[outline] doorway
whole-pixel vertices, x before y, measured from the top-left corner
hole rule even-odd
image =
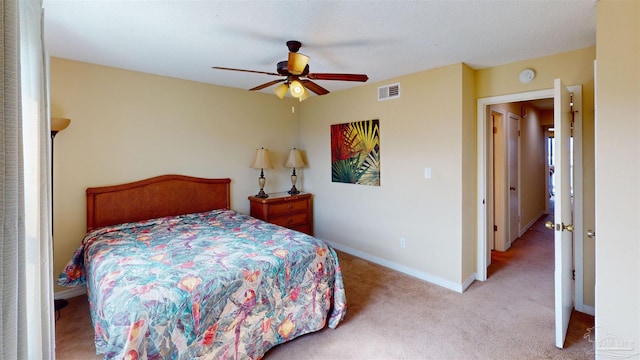
[[[488,147],[486,146],[491,133],[487,130],[489,106],[495,103],[533,100],[551,97],[554,99],[554,125],[556,132],[556,179],[560,185],[556,190],[557,199],[555,209],[554,222],[548,221],[546,227],[554,231],[554,288],[556,346],[563,348],[571,313],[577,301],[583,304],[583,298],[576,298],[583,295],[583,283],[577,279],[577,273],[583,274],[584,266],[573,266],[573,260],[582,265],[583,252],[575,250],[582,247],[582,211],[573,216],[574,199],[579,200],[581,210],[583,191],[570,193],[570,176],[571,170],[569,159],[569,140],[573,124],[582,122],[582,86],[574,86],[572,90],[566,87],[560,79],[554,79],[554,89],[488,98],[478,99],[478,201],[478,250],[477,279],[485,281],[487,277],[486,260],[490,255],[487,245],[488,238],[487,233],[492,228],[486,223],[487,213],[491,211],[493,204],[488,203],[487,192],[488,185],[493,180],[486,167]],[[581,166],[579,171],[572,176],[580,185],[582,181]],[[579,234],[574,234],[574,229],[580,229]],[[552,92],[552,95],[543,96],[547,92]],[[575,161],[583,161],[581,157]]]
[[[554,89],[542,90],[478,99],[477,106],[478,122],[477,140],[478,146],[478,207],[477,211],[478,233],[476,280],[487,281],[487,267],[491,262],[491,250],[493,246],[494,218],[493,211],[495,204],[493,191],[494,177],[492,169],[494,164],[492,155],[493,139],[493,132],[491,106],[498,104],[540,100],[554,97]],[[576,115],[574,130],[574,177],[575,181],[573,202],[575,209],[574,220],[575,230],[574,234],[575,240],[573,255],[575,263],[575,309],[582,312],[585,308],[583,300],[583,261],[582,196],[582,162],[581,139],[582,90],[581,86],[573,86],[569,88],[573,95],[574,110]],[[545,191],[549,191],[547,186]]]

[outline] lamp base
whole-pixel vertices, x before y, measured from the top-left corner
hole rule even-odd
[[[287,192],[292,195],[296,195],[300,193],[301,192],[297,189],[295,185],[293,185],[291,189]]]
[[[254,196],[257,198],[267,198],[269,197],[268,194],[267,194],[262,190],[264,189],[260,189],[259,193]]]

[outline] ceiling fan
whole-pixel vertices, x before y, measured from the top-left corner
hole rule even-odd
[[[288,90],[294,98],[295,97],[302,101],[310,96],[307,89],[318,95],[324,95],[329,93],[329,91],[311,80],[329,80],[350,81],[367,82],[368,76],[364,74],[319,73],[311,73],[308,65],[309,57],[298,52],[302,44],[299,41],[291,40],[286,43],[289,50],[288,60],[278,62],[277,67],[277,73],[214,66],[213,69],[238,71],[256,73],[277,76],[284,76],[284,78],[279,79],[268,82],[249,89],[251,91],[255,91],[263,89],[273,85],[282,83],[273,90],[279,98],[283,99]]]

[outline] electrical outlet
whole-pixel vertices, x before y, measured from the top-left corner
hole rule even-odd
[[[406,249],[406,240],[403,238],[401,238],[400,241],[400,247],[404,249],[405,247]]]

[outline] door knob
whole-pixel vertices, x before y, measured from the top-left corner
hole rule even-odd
[[[594,238],[596,234],[595,235],[595,231],[591,230],[587,230],[587,236],[590,238]]]
[[[511,192],[512,191],[516,191],[516,188],[514,187],[510,187]]]
[[[555,225],[555,229],[558,231],[566,230],[570,232],[574,232],[574,228],[572,224],[567,224],[566,226],[563,222],[562,224],[557,224]],[[545,224],[545,227],[549,229],[554,229],[554,225],[553,222],[549,221],[548,220]]]

